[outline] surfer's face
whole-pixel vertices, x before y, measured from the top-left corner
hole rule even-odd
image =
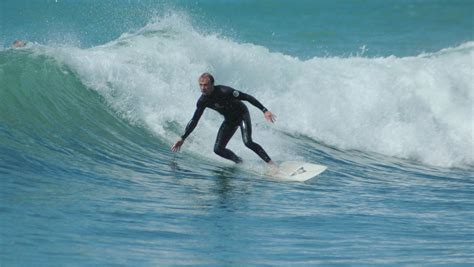
[[[199,80],[199,84],[201,92],[206,95],[210,95],[213,92],[214,88],[213,84],[211,83],[209,78],[205,77],[200,79]]]

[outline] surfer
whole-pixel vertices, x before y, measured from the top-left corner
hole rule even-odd
[[[14,48],[18,48],[26,46],[27,42],[19,39],[18,39],[13,42],[11,47]]]
[[[242,159],[226,147],[229,141],[236,131],[239,126],[245,146],[254,151],[263,160],[268,163],[273,165],[274,163],[262,147],[252,140],[252,132],[250,115],[246,106],[241,100],[249,102],[263,112],[266,120],[274,124],[277,117],[268,110],[256,99],[252,96],[224,85],[214,85],[214,79],[212,75],[208,73],[203,73],[199,78],[199,84],[202,95],[198,100],[196,105],[197,107],[192,118],[187,125],[184,133],[171,148],[173,152],[178,152],[186,139],[195,128],[205,109],[207,107],[215,110],[224,116],[224,120],[218,132],[214,147],[214,152],[218,155],[237,163],[241,163]]]

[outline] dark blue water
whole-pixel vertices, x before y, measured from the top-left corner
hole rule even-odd
[[[49,266],[264,265],[474,265],[474,172],[472,122],[474,46],[473,42],[472,1],[297,1],[185,1],[179,2],[127,1],[7,1],[2,3],[0,74],[0,266]],[[246,160],[244,166],[235,166],[213,154],[212,147],[222,118],[214,111],[207,111],[179,154],[171,153],[170,146],[183,131],[194,110],[199,93],[196,78],[204,71],[215,73],[216,81],[252,94],[279,117],[275,125],[267,124],[259,111],[248,104],[252,116],[254,140],[261,144],[275,161],[300,160],[327,165],[328,169],[316,178],[302,183],[280,182],[255,173],[265,167],[258,157],[243,146],[238,132],[228,146]],[[9,49],[10,43],[18,38],[29,41],[25,48]]]

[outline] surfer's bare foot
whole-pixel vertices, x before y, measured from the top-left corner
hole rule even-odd
[[[270,160],[271,161],[267,162],[267,168],[268,166],[266,173],[267,171],[267,175],[272,176],[276,174],[277,172],[278,174],[278,169],[279,169],[277,164],[274,162]]]

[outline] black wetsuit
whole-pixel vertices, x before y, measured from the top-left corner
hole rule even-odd
[[[238,163],[243,161],[230,150],[225,147],[239,126],[240,126],[244,144],[262,158],[265,162],[269,162],[271,159],[260,145],[252,141],[252,132],[250,115],[248,109],[241,100],[247,101],[264,112],[268,111],[261,103],[252,96],[239,91],[227,86],[220,85],[216,85],[213,92],[209,95],[202,95],[197,102],[197,108],[192,118],[187,125],[182,140],[186,139],[196,126],[206,107],[213,109],[217,111],[224,116],[224,121],[220,127],[214,147],[214,152],[223,157]]]

